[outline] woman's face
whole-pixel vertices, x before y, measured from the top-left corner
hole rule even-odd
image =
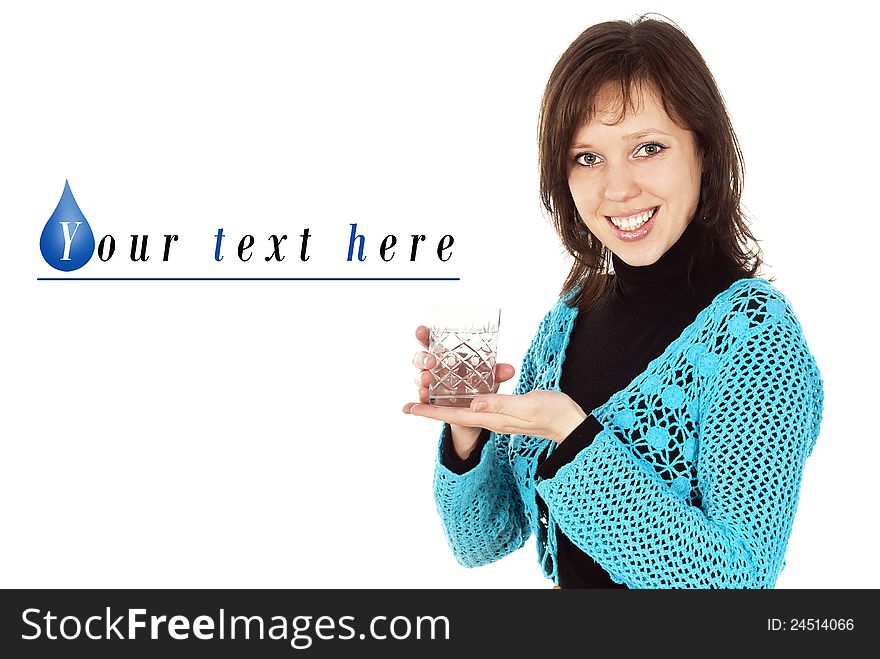
[[[678,240],[693,216],[698,205],[702,170],[701,159],[693,133],[678,127],[665,112],[655,92],[648,86],[636,98],[636,110],[617,125],[610,125],[618,115],[619,101],[614,86],[605,86],[599,96],[595,119],[576,130],[571,147],[568,182],[577,209],[588,228],[612,253],[632,267],[653,264]]]

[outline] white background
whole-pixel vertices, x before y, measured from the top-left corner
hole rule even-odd
[[[534,3],[4,2],[0,16],[0,192],[3,346],[0,454],[0,585],[7,587],[545,587],[533,544],[490,566],[468,571],[453,560],[435,510],[431,486],[439,423],[400,413],[414,395],[414,330],[434,302],[501,306],[500,359],[518,366],[541,317],[554,302],[570,263],[539,205],[535,134],[540,95],[556,59],[582,30],[595,23],[657,10],[679,23],[702,52],[726,100],[746,158],[745,203],[776,284],[791,300],[825,379],[826,411],[818,444],[805,469],[800,504],[779,587],[879,587],[876,559],[876,331],[868,321],[876,300],[876,15],[867,3],[756,3],[723,8],[696,2]],[[39,235],[59,199],[66,178],[97,237],[113,233],[119,245],[111,262],[90,261],[76,276],[459,276],[461,282],[41,282],[36,277],[59,276],[39,255]],[[378,260],[378,243],[386,234],[428,236],[415,264],[402,243],[390,264]],[[345,262],[350,222],[367,236],[367,262]],[[131,233],[150,234],[151,260],[131,264],[126,241]],[[283,263],[264,263],[271,233],[289,234]],[[237,265],[234,246],[246,232],[258,237],[254,260]],[[441,264],[432,250],[445,233],[455,237],[451,260]],[[311,228],[310,262],[300,263],[296,241],[305,226]],[[213,235],[221,225],[228,236],[223,263],[213,261]],[[160,262],[163,233],[180,234],[168,263]]]

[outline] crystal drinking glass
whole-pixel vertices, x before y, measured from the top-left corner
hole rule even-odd
[[[434,379],[429,386],[429,403],[436,406],[467,407],[475,396],[494,392],[500,312],[499,308],[433,305],[429,341],[429,352],[436,357],[436,365],[430,371]]]

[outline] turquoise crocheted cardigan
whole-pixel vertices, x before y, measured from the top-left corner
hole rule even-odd
[[[718,295],[646,369],[592,413],[604,429],[552,478],[535,481],[539,455],[557,446],[546,438],[491,433],[476,467],[461,476],[444,467],[437,450],[433,486],[438,510],[454,557],[464,566],[473,567],[493,562],[522,547],[534,532],[543,574],[558,584],[555,537],[557,526],[574,544],[597,561],[616,582],[635,588],[772,588],[784,566],[784,557],[797,505],[804,463],[816,443],[824,405],[821,375],[788,299],[765,279],[740,279]],[[565,352],[578,309],[567,306],[571,298],[560,298],[543,320],[523,360],[515,395],[538,389],[558,391]],[[546,530],[539,522],[536,495],[541,496],[549,511]]]

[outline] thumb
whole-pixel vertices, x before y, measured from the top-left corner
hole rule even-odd
[[[495,368],[495,384],[496,388],[502,382],[508,381],[514,377],[516,371],[513,365],[505,363],[498,363]]]
[[[502,394],[488,394],[478,396],[473,399],[470,406],[471,410],[475,412],[484,412],[503,413],[505,406],[505,400],[506,396]]]

